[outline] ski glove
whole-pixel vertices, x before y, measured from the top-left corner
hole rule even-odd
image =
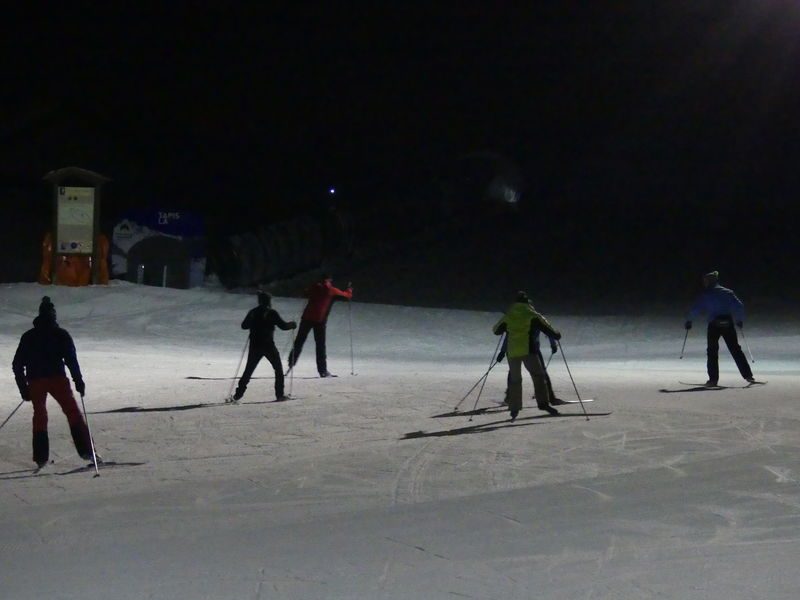
[[[290,329],[295,329],[297,328],[297,324],[295,321],[291,321],[288,323]]]
[[[74,382],[76,391],[82,396],[86,395],[85,394],[85,384],[83,380],[82,379]]]
[[[686,330],[690,330],[692,327],[692,321],[688,320],[687,320],[684,325],[684,326]]]
[[[505,356],[505,354],[502,350],[497,356],[496,362],[502,362]]]
[[[561,338],[562,337],[560,332],[556,331],[555,331],[553,336],[555,340],[560,340]]]
[[[20,386],[20,394],[23,401],[30,401],[30,398],[29,389],[27,385],[24,388]]]
[[[555,344],[550,344],[551,354],[553,354],[557,353],[558,349],[558,346]]]
[[[741,329],[743,328],[743,320],[742,322],[741,320],[736,322],[736,326]]]

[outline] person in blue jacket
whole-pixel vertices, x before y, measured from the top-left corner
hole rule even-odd
[[[716,386],[719,378],[718,354],[720,336],[724,339],[742,377],[750,383],[754,382],[752,371],[738,341],[735,326],[742,328],[744,319],[744,305],[733,291],[719,285],[719,271],[712,271],[703,276],[704,290],[692,306],[686,318],[685,327],[688,330],[692,328],[692,321],[702,314],[706,315],[708,323],[707,336],[707,369],[709,378],[705,385]]]

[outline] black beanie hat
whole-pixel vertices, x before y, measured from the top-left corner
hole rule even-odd
[[[55,318],[55,308],[51,300],[48,296],[44,296],[41,301],[39,308],[39,316],[53,318]]]
[[[516,302],[527,303],[529,302],[529,298],[526,292],[522,291],[518,291],[516,294]]]
[[[272,295],[269,293],[264,291],[260,291],[257,293],[258,301],[259,305],[264,306],[271,306]]]

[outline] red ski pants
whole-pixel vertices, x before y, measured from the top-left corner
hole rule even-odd
[[[70,427],[85,427],[83,419],[78,407],[69,382],[66,376],[56,376],[36,379],[29,382],[29,389],[30,399],[33,405],[33,432],[47,432],[48,417],[46,401],[48,393],[57,401],[68,420]]]

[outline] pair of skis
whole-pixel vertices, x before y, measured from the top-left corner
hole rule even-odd
[[[765,385],[769,382],[765,381],[755,381],[749,382],[745,385],[739,386],[710,385],[706,383],[687,382],[679,381],[678,384],[685,385],[695,387],[702,387],[710,389],[732,389],[730,388],[747,389],[761,385]]]

